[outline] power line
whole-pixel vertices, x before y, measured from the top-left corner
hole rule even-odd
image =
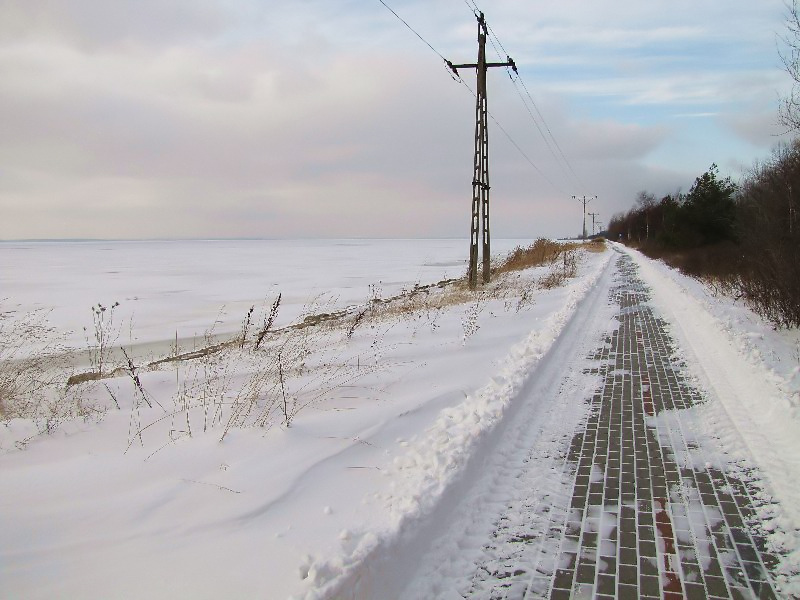
[[[580,179],[559,144],[529,91],[519,71],[512,73],[511,69],[507,69],[508,74],[530,117],[537,129],[551,154],[562,169],[566,166],[565,174],[580,188],[584,187]],[[489,39],[497,55],[502,61],[503,55],[508,56],[508,52],[491,26],[487,24]],[[470,10],[480,11],[475,0],[464,0]],[[545,134],[530,108],[529,103],[532,105],[547,133]],[[528,100],[522,95],[519,85],[521,85]]]
[[[527,155],[513,139],[508,132],[489,111],[489,115],[492,120],[500,129],[512,144],[535,170],[557,191],[561,193],[565,193],[564,190],[552,182],[544,173]]]
[[[524,85],[519,74],[516,69],[512,70],[509,66],[505,68],[532,121],[536,127],[549,150],[556,160],[557,163],[561,166],[559,159],[552,147],[550,142],[536,120],[520,90],[514,77],[515,72],[518,79]],[[532,161],[521,149],[519,146],[491,113],[489,113],[492,119],[508,138],[511,143],[516,147],[527,161],[539,172],[552,187],[563,193]],[[495,52],[502,62],[504,54],[507,58],[509,55],[499,38],[494,32],[489,24],[485,23],[487,31],[490,35],[487,36]],[[556,141],[539,110],[535,103],[528,92],[528,97],[539,115],[541,120],[562,156],[563,154],[558,146]],[[482,13],[475,0],[463,0],[469,10],[476,16]],[[498,49],[498,44],[503,53],[502,55]],[[568,163],[565,156],[564,161]],[[474,96],[474,92],[470,89]]]
[[[387,9],[402,23],[412,32],[425,44],[446,63],[448,62],[442,54],[437,50],[420,34],[407,22],[401,17],[383,0],[377,0]]]
[[[477,14],[481,12],[478,7],[475,1],[473,0],[464,0],[464,1],[467,6],[473,13],[473,15],[477,16]]]
[[[540,134],[548,149],[563,170],[566,164],[565,173],[568,179],[572,178],[574,182],[581,188],[583,187],[582,183],[552,132],[547,122],[532,97],[528,88],[519,72],[514,73],[508,69],[508,74],[533,123]],[[538,122],[530,107],[532,106],[539,118]],[[505,50],[498,38],[497,41],[501,49]],[[547,133],[547,136],[539,124],[539,120]],[[525,93],[524,97],[522,93],[523,89]],[[519,89],[521,84],[522,90]]]
[[[509,76],[515,87],[516,92],[520,97],[533,123],[541,136],[547,147],[556,159],[558,163],[558,158],[548,138],[535,118],[528,104],[523,97],[517,82],[509,71]]]
[[[488,113],[491,119],[504,134],[510,142],[530,165],[557,191],[564,194],[564,190],[552,182],[545,174],[530,158],[491,112]],[[448,71],[451,72],[449,65],[452,64],[443,55],[392,8],[383,0],[377,0],[397,19],[441,59],[448,65]],[[479,12],[477,5],[473,0],[464,0],[470,10],[475,12]],[[476,94],[463,79],[459,76],[456,81],[464,85],[474,98]]]
[[[539,110],[536,104],[533,100],[523,79],[518,75],[518,79],[535,109],[546,129],[559,153],[564,161],[579,187],[584,187],[580,179],[574,170],[570,162],[567,158],[549,127],[543,116]]]
[[[529,157],[522,149],[519,144],[515,141],[509,133],[492,113],[491,111],[487,111],[487,113],[494,123],[500,129],[510,142],[530,165],[534,169],[557,191],[560,193],[565,194],[564,190],[552,182],[545,174]],[[462,78],[460,81],[473,97],[477,98],[477,95]]]
[[[490,25],[488,28],[491,37],[493,37],[497,42],[505,54],[506,50],[502,43],[499,39],[499,38],[494,32]]]

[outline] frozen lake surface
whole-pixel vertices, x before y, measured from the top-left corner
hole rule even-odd
[[[271,305],[279,293],[283,293],[277,326],[296,320],[305,307],[315,304],[342,306],[364,302],[374,292],[384,297],[399,292],[401,288],[464,275],[469,240],[448,239],[444,240],[276,240],[100,241],[0,242],[0,294],[5,310],[25,311],[48,309],[50,324],[68,334],[67,341],[73,347],[85,347],[84,327],[92,328],[91,307],[99,303],[107,307],[119,301],[114,318],[125,324],[125,337],[120,343],[145,343],[203,335],[216,321],[215,333],[227,333],[237,330],[250,306]],[[502,254],[532,240],[493,240],[493,255]]]

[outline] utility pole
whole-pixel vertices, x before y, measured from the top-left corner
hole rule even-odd
[[[590,213],[592,212],[588,213],[592,218],[592,235],[595,235],[595,218],[599,216],[599,213]]]
[[[597,196],[593,196],[588,198],[585,195],[579,198],[578,196],[573,195],[572,198],[577,200],[583,204],[583,220],[582,239],[586,240],[586,205],[594,199],[597,199]]]
[[[488,120],[486,76],[489,67],[511,67],[516,73],[517,69],[514,62],[509,56],[504,63],[490,63],[486,61],[485,45],[488,34],[488,29],[482,12],[477,12],[476,16],[478,23],[478,63],[456,65],[449,61],[446,63],[459,78],[458,69],[476,68],[477,75],[475,146],[471,224],[469,277],[469,286],[474,289],[477,285],[478,241],[482,231],[482,283],[488,283],[490,279],[490,255],[489,198]]]

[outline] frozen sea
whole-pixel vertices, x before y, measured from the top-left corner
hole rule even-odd
[[[92,305],[121,303],[115,311],[115,321],[125,331],[118,342],[137,344],[200,336],[213,327],[216,333],[229,333],[238,330],[250,306],[269,307],[280,292],[283,296],[277,326],[292,322],[309,306],[341,307],[366,301],[374,292],[384,297],[399,292],[402,288],[465,274],[469,240],[454,239],[410,240],[380,240],[223,240],[159,241],[64,241],[0,242],[0,309],[23,314],[37,309],[47,311],[50,324],[66,335],[68,345],[79,349],[86,346],[84,327],[92,329]],[[493,255],[501,255],[532,240],[493,239]]]

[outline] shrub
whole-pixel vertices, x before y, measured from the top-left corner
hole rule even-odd
[[[738,282],[739,291],[754,308],[777,325],[785,327],[800,327],[800,222],[797,197],[800,192],[800,141],[796,140],[792,145],[778,148],[769,162],[754,168],[743,185],[739,200],[739,237],[741,241],[742,266]]]
[[[16,418],[29,418],[41,424],[40,430],[49,432],[62,420],[76,416],[86,416],[87,412],[95,409],[84,404],[81,387],[67,389],[66,383],[72,371],[61,339],[47,323],[46,314],[40,311],[19,315],[0,306],[0,421]]]

